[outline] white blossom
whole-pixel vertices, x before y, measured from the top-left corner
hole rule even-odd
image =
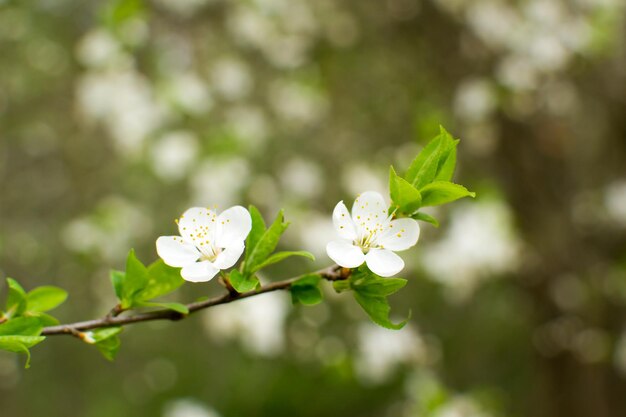
[[[394,252],[408,249],[417,243],[420,231],[417,221],[407,218],[393,220],[386,210],[388,206],[380,193],[369,191],[362,194],[355,200],[351,215],[342,200],[337,204],[333,213],[333,224],[341,239],[329,242],[326,247],[328,256],[343,267],[350,268],[358,267],[365,262],[371,271],[381,276],[388,277],[396,274],[404,268],[404,261]]]
[[[250,215],[246,209],[240,206],[234,206],[219,214],[207,208],[195,207],[189,209],[182,215],[178,221],[180,236],[160,236],[156,242],[157,252],[167,265],[182,268],[181,275],[185,280],[193,282],[202,282],[211,280],[219,271],[232,267],[240,257],[244,250],[244,242],[251,228],[251,220]]]

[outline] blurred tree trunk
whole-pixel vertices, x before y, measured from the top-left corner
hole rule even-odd
[[[501,141],[495,160],[497,175],[513,209],[523,238],[533,253],[532,262],[524,267],[518,280],[534,300],[535,329],[569,314],[582,320],[582,328],[597,328],[618,336],[623,330],[625,308],[609,299],[602,287],[608,273],[626,253],[625,235],[618,228],[592,222],[581,223],[575,213],[582,197],[587,195],[597,203],[596,214],[601,213],[603,189],[613,180],[625,174],[626,164],[626,92],[619,63],[598,63],[598,68],[581,80],[577,80],[583,107],[580,111],[581,120],[564,123],[556,118],[545,118],[537,122],[514,121],[505,116],[500,117]],[[612,350],[606,359],[592,364],[584,362],[572,353],[570,345],[554,355],[540,354],[536,348],[536,373],[535,396],[529,415],[551,417],[620,417],[626,415],[626,381],[618,373],[613,361]],[[564,312],[553,299],[553,280],[571,274],[584,281],[587,288],[599,290],[576,312]],[[607,68],[612,64],[616,70],[607,77]],[[596,127],[597,135],[589,134]],[[578,127],[584,132],[574,131]]]

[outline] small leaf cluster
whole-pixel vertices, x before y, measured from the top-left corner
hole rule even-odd
[[[467,190],[464,186],[451,182],[456,166],[457,146],[460,140],[456,140],[441,126],[439,135],[429,142],[411,163],[404,177],[399,176],[393,167],[390,167],[389,186],[392,203],[391,211],[398,217],[411,217],[417,220],[429,222],[437,227],[439,223],[435,218],[425,213],[417,211],[422,207],[435,206],[446,204],[464,197],[475,197],[475,193]]]
[[[118,326],[109,326],[82,333],[81,333],[80,337],[83,341],[96,347],[107,360],[113,361],[118,352],[121,345],[121,341],[118,335],[122,332],[122,327]]]
[[[124,311],[137,308],[162,308],[172,310],[184,315],[188,314],[189,310],[184,304],[173,302],[155,301],[155,299],[175,291],[185,282],[180,275],[180,268],[169,267],[160,259],[147,266],[142,263],[136,256],[132,249],[127,256],[125,271],[112,270],[109,275],[116,295],[119,300],[118,306],[114,309],[114,313],[118,314]],[[118,326],[111,326],[80,334],[80,338],[85,342],[98,348],[105,358],[113,360],[119,349],[120,345],[119,333],[123,330]]]
[[[319,304],[323,299],[323,295],[320,288],[321,276],[318,274],[308,274],[291,283],[290,290],[293,304],[312,305]]]
[[[314,256],[310,252],[302,251],[284,251],[274,252],[277,246],[281,237],[289,226],[289,223],[284,221],[284,211],[282,210],[278,213],[274,221],[268,228],[259,210],[254,206],[250,204],[249,209],[252,223],[251,230],[246,240],[244,261],[241,264],[240,268],[232,270],[229,275],[230,283],[235,290],[240,293],[251,291],[257,288],[260,284],[259,278],[255,274],[262,269],[282,261],[288,257],[297,256],[304,257],[314,261]]]
[[[46,338],[40,335],[44,326],[55,325],[59,323],[57,319],[46,313],[62,304],[66,300],[68,295],[66,291],[60,288],[52,286],[43,286],[35,288],[27,293],[15,279],[7,278],[8,290],[4,310],[0,314],[0,349],[18,353],[23,353],[27,355],[26,367],[28,368],[30,363],[30,348],[44,340]]]
[[[183,314],[190,313],[185,305],[178,303],[153,301],[153,299],[163,296],[179,288],[184,282],[180,274],[180,268],[169,267],[162,260],[158,260],[146,267],[136,256],[133,249],[127,255],[126,272],[111,270],[111,279],[116,295],[120,302],[118,307],[121,311],[139,307],[154,307],[170,309]]]
[[[397,292],[407,284],[407,280],[402,278],[384,278],[377,275],[370,271],[365,264],[360,267],[353,270],[348,280],[335,281],[333,285],[336,291],[341,292],[351,290],[356,301],[363,309],[374,323],[389,329],[398,330],[404,327],[410,317],[398,323],[394,323],[390,320],[389,315],[391,309],[387,297]]]

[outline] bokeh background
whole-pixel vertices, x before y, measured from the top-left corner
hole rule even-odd
[[[458,180],[480,195],[433,212],[443,222],[439,230],[423,223],[419,246],[406,254],[408,287],[391,300],[396,319],[412,311],[411,323],[398,333],[373,326],[351,297],[326,292],[326,303],[313,307],[292,307],[287,294],[271,294],[209,310],[181,322],[144,324],[126,328],[118,360],[109,364],[95,350],[70,337],[54,337],[33,349],[32,369],[23,370],[24,357],[0,353],[0,415],[8,417],[127,417],[348,416],[369,417],[626,416],[626,4],[621,0],[157,0],[0,0],[0,275],[15,277],[27,288],[50,283],[70,290],[70,299],[56,313],[63,322],[102,316],[115,302],[108,278],[109,268],[121,268],[131,246],[146,263],[156,258],[154,239],[177,230],[172,220],[191,205],[256,204],[268,219],[283,207],[291,224],[283,246],[318,254],[315,267],[299,259],[268,271],[265,282],[329,264],[323,248],[333,233],[329,216],[335,203],[366,190],[385,190],[389,163],[401,170],[442,124],[460,139]],[[216,283],[184,286],[176,299],[189,300],[221,291]]]

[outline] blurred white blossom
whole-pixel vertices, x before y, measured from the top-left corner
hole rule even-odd
[[[217,61],[214,65],[212,71],[212,86],[221,96],[228,100],[235,100],[243,98],[249,94],[253,86],[253,79],[245,63],[239,59],[232,57],[225,57]]]
[[[297,230],[299,241],[298,246],[314,254],[318,258],[325,258],[326,254],[325,247],[328,241],[334,238],[336,234],[332,221],[326,213],[306,212],[300,216],[298,221],[294,221],[293,227]]]
[[[575,55],[587,53],[593,45],[593,27],[594,17],[602,14],[611,15],[619,14],[621,5],[613,0],[579,0],[575,8],[568,0],[530,0],[522,2],[508,2],[497,0],[466,1],[462,0],[436,0],[439,6],[468,24],[470,28],[489,49],[496,58],[496,78],[504,85],[514,91],[522,92],[533,90],[537,95],[545,96],[549,93],[536,88],[550,79],[549,75],[556,74],[564,70]]]
[[[190,183],[192,194],[192,204],[199,205],[207,205],[230,206],[236,203],[244,187],[248,180],[250,170],[246,159],[237,157],[231,158],[215,158],[207,159],[190,175]]]
[[[209,406],[197,400],[189,398],[179,398],[168,402],[164,405],[162,417],[220,417],[220,414]]]
[[[204,320],[206,333],[212,340],[222,340],[237,339],[249,352],[262,356],[276,356],[284,351],[285,337],[285,321],[290,305],[288,295],[280,292],[275,292],[208,310]]]
[[[626,180],[622,179],[614,182],[606,187],[604,191],[604,204],[608,213],[611,218],[622,226],[626,226]]]
[[[496,108],[497,102],[497,98],[495,94],[495,89],[487,79],[473,79],[465,81],[461,84],[456,93],[454,105],[455,111],[460,118],[472,121],[479,121],[489,117]]]
[[[500,62],[497,69],[497,79],[504,85],[513,90],[531,90],[538,84],[539,76],[537,69],[523,56],[515,55],[509,55]]]
[[[237,4],[230,12],[228,23],[229,30],[233,33],[235,39],[244,44],[254,47],[259,50],[272,65],[279,68],[295,68],[307,62],[309,58],[308,53],[319,32],[318,23],[314,16],[309,2],[301,0],[294,0],[286,2],[273,0],[274,1],[259,1]]]
[[[371,167],[363,163],[357,162],[359,163],[351,163],[347,164],[342,173],[341,182],[346,191],[352,195],[357,195],[364,190],[373,190],[385,196],[388,192],[387,182],[382,179],[386,177]]]
[[[271,85],[269,92],[269,100],[272,107],[278,116],[288,122],[304,125],[315,123],[325,114],[327,107],[327,103],[324,97],[320,93],[309,87],[298,83],[280,81]]]
[[[504,47],[512,43],[516,35],[516,31],[521,27],[520,18],[514,7],[506,2],[494,0],[465,2],[468,6],[467,11],[467,23],[484,42],[495,47]]]
[[[513,228],[511,211],[503,202],[489,200],[469,203],[459,203],[451,214],[451,219],[445,235],[440,241],[425,247],[422,253],[423,266],[432,278],[446,285],[454,296],[463,297],[469,295],[481,282],[495,275],[515,270],[519,258],[520,244]]]
[[[76,54],[79,61],[84,65],[89,67],[100,68],[108,66],[119,66],[122,60],[130,58],[125,55],[121,46],[116,39],[112,36],[110,32],[104,29],[98,28],[90,31],[82,38],[78,44]]]
[[[97,206],[92,214],[74,219],[65,226],[61,236],[63,244],[71,251],[86,254],[94,252],[107,261],[117,261],[125,256],[128,247],[132,247],[133,243],[146,236],[150,231],[152,226],[149,216],[144,215],[146,211],[120,196],[110,196],[103,199]]]
[[[319,195],[323,190],[324,185],[321,169],[314,163],[301,158],[293,158],[287,162],[282,170],[280,180],[288,195],[293,195],[299,198],[306,199],[313,198]]]
[[[483,410],[472,398],[459,395],[449,400],[434,413],[432,417],[490,417],[490,414]]]
[[[226,118],[229,128],[234,132],[237,137],[247,149],[256,150],[264,143],[269,133],[267,118],[261,108],[249,106],[239,106],[230,108],[226,114]]]
[[[164,108],[155,100],[149,80],[140,74],[132,70],[111,71],[87,73],[80,79],[77,85],[77,100],[80,110],[84,115],[88,122],[98,122],[104,125],[113,139],[115,144],[121,155],[126,156],[135,156],[139,154],[147,138],[165,119]]]
[[[188,113],[196,115],[202,115],[211,109],[213,105],[213,100],[206,82],[196,74],[191,72],[184,72],[180,73],[175,73],[166,85],[165,89],[165,93],[174,106],[178,106]]]
[[[613,361],[616,367],[620,373],[624,376],[626,376],[626,329],[621,334],[616,342],[613,355],[614,355]]]
[[[420,335],[409,325],[400,330],[389,330],[368,322],[359,324],[358,333],[358,353],[356,359],[356,371],[362,382],[373,384],[383,383],[391,377],[400,365],[413,364],[425,361],[427,353],[426,347]]]
[[[162,179],[166,181],[175,181],[184,177],[197,157],[199,147],[197,138],[195,134],[189,131],[173,131],[165,134],[161,137],[151,146],[150,153],[153,171]]]
[[[274,29],[272,23],[264,16],[260,13],[256,12],[253,8],[237,3],[231,10],[227,22],[227,26],[233,37],[241,43],[258,47],[262,47],[266,43],[274,36]]]

